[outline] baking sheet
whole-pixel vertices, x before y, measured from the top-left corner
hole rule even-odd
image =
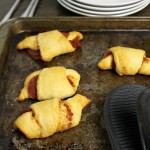
[[[29,149],[40,149],[61,150],[70,149],[77,150],[82,149],[89,150],[93,149],[98,150],[112,150],[107,134],[103,118],[103,106],[106,95],[113,89],[120,85],[127,83],[135,83],[148,86],[150,85],[150,77],[142,75],[130,76],[125,76],[121,77],[117,75],[115,71],[100,71],[97,66],[98,61],[102,58],[107,49],[113,46],[117,46],[117,45],[145,49],[150,58],[150,18],[94,18],[81,17],[73,18],[62,18],[22,18],[9,21],[0,28],[0,38],[1,42],[0,47],[0,71],[1,75],[0,86],[0,149],[16,149],[20,150]],[[20,103],[16,101],[21,89],[23,86],[24,80],[28,74],[36,70],[46,67],[50,67],[53,66],[63,66],[77,70],[81,76],[81,80],[77,92],[86,96],[92,100],[92,104],[83,110],[82,120],[78,126],[61,133],[57,133],[50,137],[43,139],[38,139],[28,140],[22,133],[17,130],[14,130],[12,125],[14,121],[19,115],[21,111],[27,108],[36,101],[28,100]],[[16,44],[25,37],[30,35],[54,29],[57,29],[63,31],[69,31],[76,30],[82,32],[84,36],[82,43],[82,47],[74,52],[59,56],[53,59],[51,62],[45,63],[39,60],[35,60],[24,51],[20,52],[16,51]]]

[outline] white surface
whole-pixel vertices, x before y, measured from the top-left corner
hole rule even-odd
[[[138,9],[133,10],[135,11],[130,11],[126,13],[116,15],[116,17],[118,17],[127,16],[138,12],[142,10],[150,4],[150,1],[147,2],[147,3],[140,8]]]
[[[143,0],[74,0],[74,1],[85,4],[89,5],[104,6],[116,6],[127,5],[132,4]]]
[[[60,0],[62,3],[70,8],[75,10],[78,11],[85,13],[91,14],[94,15],[115,15],[119,14],[126,13],[139,9],[144,6],[146,5],[149,0],[147,0],[143,1],[142,5],[139,5],[139,6],[128,9],[116,11],[108,11],[110,12],[106,11],[94,11],[80,8],[73,5],[69,3],[65,0]]]
[[[97,12],[93,14],[94,13],[84,12],[82,11],[78,9],[78,10],[75,9],[67,5],[66,6],[66,1],[64,0],[58,0],[58,1],[62,6],[71,11],[84,16],[99,17],[121,17],[133,14],[137,12],[142,10],[143,9],[147,6],[148,6],[150,2],[149,0],[143,2],[145,3],[143,5],[139,7],[135,7],[134,9],[128,9],[128,11],[126,10],[127,11],[122,11],[120,12],[119,10],[119,14],[118,12],[117,14],[115,10],[115,14],[113,14],[109,12],[109,15],[107,11],[107,15],[106,12],[102,13],[99,12],[97,15]],[[86,11],[88,10],[83,10]]]
[[[84,4],[79,3],[73,0],[66,0],[67,3],[71,3],[70,4],[75,6],[81,8],[89,10],[100,11],[111,11],[122,10],[132,8],[142,4],[144,1],[147,1],[145,0],[143,0],[133,4],[129,5],[122,6],[108,7],[96,6],[92,6]]]

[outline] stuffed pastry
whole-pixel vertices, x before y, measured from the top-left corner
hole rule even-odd
[[[76,94],[75,96],[64,101],[58,98],[56,98],[35,103],[30,106],[30,110],[29,108],[28,111],[24,112],[18,117],[14,123],[14,128],[16,128],[20,130],[26,137],[30,139],[37,138],[45,138],[52,135],[57,132],[61,132],[65,130],[69,129],[78,125],[81,119],[82,111],[83,108],[88,105],[91,101],[91,100],[86,97],[79,94]]]
[[[118,47],[113,47],[108,50],[104,56],[102,60],[99,61],[98,66],[100,69],[105,70],[111,69],[115,69],[116,71],[120,76],[125,75],[134,75],[138,73],[139,74],[150,75],[150,58],[146,57],[146,53],[144,50],[132,48],[117,46]]]
[[[28,75],[26,79],[25,80],[23,89],[22,89],[18,98],[19,101],[22,101],[29,98],[33,99],[44,100],[54,98],[66,98],[71,96],[75,94],[77,90],[77,88],[79,84],[80,78],[80,74],[76,71],[72,69],[67,69],[64,67],[59,66],[55,67],[45,68],[44,69],[36,71]]]
[[[81,46],[81,44],[80,40],[84,39],[83,38],[83,35],[79,32],[75,31],[69,32],[61,32],[57,30],[53,30],[51,31],[45,32],[37,34],[37,35],[26,37],[25,39],[18,43],[16,48],[19,50],[28,49],[29,49],[28,51],[34,58],[41,59],[46,62],[48,62],[52,60],[53,58],[62,54],[68,53],[72,52],[76,50],[76,48]]]

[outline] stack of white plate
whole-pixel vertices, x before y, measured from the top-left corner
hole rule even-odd
[[[140,11],[146,7],[150,4],[150,0],[58,0],[58,1],[62,6],[71,11],[81,15],[87,16],[91,16],[114,17],[118,17],[127,16],[135,13]]]

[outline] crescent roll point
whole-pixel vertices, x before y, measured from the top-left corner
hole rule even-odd
[[[101,70],[115,69],[117,73],[121,76],[126,75],[133,75],[137,74],[150,75],[150,58],[146,57],[146,53],[144,50],[132,48],[117,46],[118,47],[113,47],[108,50],[104,56],[102,60],[99,61],[98,66]]]
[[[80,74],[76,71],[72,69],[66,69],[65,67],[59,66],[55,67],[45,68],[41,70],[37,71],[34,72],[28,75],[25,80],[23,89],[22,89],[18,98],[18,101],[24,101],[24,100],[29,98],[34,99],[38,99],[39,101],[48,99],[57,98],[61,98],[61,99],[65,98],[70,97],[76,93],[79,84],[80,78]]]
[[[82,109],[88,105],[91,101],[91,100],[84,96],[79,94],[77,94],[71,98],[66,99],[68,100],[62,101],[61,99],[57,98],[52,99],[39,102],[35,103],[30,106],[30,111],[24,113],[16,119],[14,123],[14,127],[15,129],[19,129],[26,137],[30,139],[37,138],[45,138],[52,135],[57,132],[61,132],[65,130],[69,129],[78,125],[81,119],[82,111]]]
[[[34,36],[30,36],[25,38],[25,39],[18,43],[16,47],[18,50],[29,49],[34,51],[34,52],[38,51],[36,52],[40,51],[40,57],[43,61],[48,62],[52,60],[53,58],[62,54],[69,53],[75,51],[77,47],[81,46],[80,40],[84,39],[83,38],[83,35],[79,32],[75,31],[64,33],[57,30],[53,30],[51,31],[40,33]]]

